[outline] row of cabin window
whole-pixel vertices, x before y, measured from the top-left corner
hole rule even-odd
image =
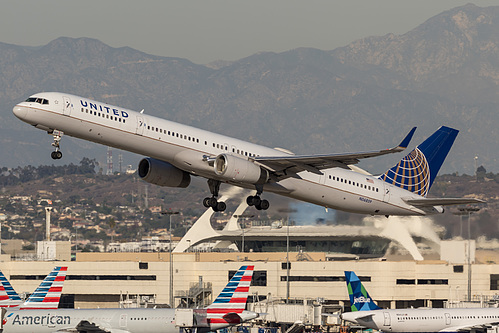
[[[149,130],[170,135],[181,139],[186,139],[186,140],[194,142],[199,143],[199,139],[185,135],[169,131],[167,131],[157,127],[152,127],[148,124],[147,129]],[[217,144],[213,143],[213,147],[219,149],[225,150],[227,151],[228,150],[228,146],[223,144]],[[251,157],[252,156],[257,156],[254,154],[250,153],[242,151],[241,152],[238,148],[237,150],[237,154],[239,154]],[[235,153],[236,153],[236,149],[234,148],[231,150]],[[207,143],[209,142],[205,141],[205,145],[209,144]]]
[[[235,153],[246,156],[253,157],[257,155],[255,154],[254,154],[237,149],[237,150],[234,148],[232,148],[232,152]],[[228,151],[228,146],[223,144],[217,144],[213,143],[213,147],[219,149],[225,150]],[[206,140],[205,143],[206,145]]]
[[[441,316],[435,316],[433,317],[402,317],[399,319],[410,320],[424,320],[439,319],[443,319],[443,317]]]
[[[109,119],[116,121],[125,123],[125,119],[111,115],[111,116],[108,114],[102,113],[95,111],[90,110],[90,111],[87,109],[81,108],[81,112],[89,113],[97,116]]]
[[[452,316],[452,319],[470,319],[487,318],[499,318],[499,316],[495,315],[489,315],[485,316],[481,315],[483,316]]]
[[[374,191],[379,192],[378,188],[377,188],[373,186],[357,183],[350,180],[348,180],[348,184],[352,185],[366,189]],[[339,177],[329,175],[329,179],[336,180],[340,182],[347,183],[347,180]]]
[[[168,134],[168,135],[182,139],[183,139],[194,142],[199,143],[199,139],[185,135],[169,131],[167,131],[157,127],[152,127],[148,125],[146,129],[150,130],[164,134]],[[205,143],[206,145],[206,140]]]

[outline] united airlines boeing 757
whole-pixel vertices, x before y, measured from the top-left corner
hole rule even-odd
[[[247,197],[248,205],[264,210],[269,208],[269,201],[261,198],[262,192],[267,191],[330,208],[356,213],[376,215],[422,215],[442,213],[444,205],[474,203],[482,201],[468,198],[427,198],[428,192],[457,135],[457,130],[443,126],[398,163],[380,176],[373,176],[355,166],[361,159],[399,152],[407,148],[416,128],[410,130],[400,144],[392,148],[368,152],[310,155],[296,155],[284,149],[266,147],[188,126],[119,107],[64,93],[51,92],[35,94],[13,108],[14,114],[21,120],[49,133],[54,137],[52,158],[61,159],[60,141],[64,134],[148,156],[140,161],[137,172],[143,180],[156,185],[185,188],[189,185],[191,176],[206,177],[212,196],[202,200],[205,207],[211,207],[216,211],[225,211],[226,203],[217,200],[221,183],[226,183],[250,189],[256,189],[256,195]]]
[[[350,271],[345,271],[347,287],[349,293],[352,312],[346,312],[341,314],[341,318],[346,321],[369,328],[385,332],[468,332],[487,331],[488,327],[499,325],[499,308],[422,308],[400,309],[383,309],[377,306],[372,299],[360,280],[354,272]]]
[[[203,309],[142,308],[94,309],[23,310],[3,312],[2,328],[4,333],[23,333],[80,332],[140,333],[180,333],[181,329],[194,330],[201,333],[212,331],[240,324],[258,317],[259,314],[245,309],[254,268],[254,266],[241,266],[226,286],[211,305]]]

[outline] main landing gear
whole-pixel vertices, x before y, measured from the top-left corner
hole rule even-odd
[[[215,212],[222,212],[226,210],[226,206],[225,202],[219,202],[217,199],[221,182],[213,179],[209,179],[208,183],[212,197],[207,197],[203,199],[203,203],[204,207],[209,208],[211,207]],[[270,205],[269,201],[264,199],[259,198],[263,191],[263,185],[256,185],[257,191],[256,196],[248,196],[246,200],[248,206],[254,206],[258,210],[267,210]]]
[[[210,208],[210,207],[216,212],[222,212],[226,210],[226,206],[225,202],[219,202],[217,199],[221,182],[211,179],[208,180],[208,185],[212,194],[212,197],[208,197],[204,199],[203,200],[203,204],[206,208]]]
[[[257,194],[254,196],[248,196],[246,200],[248,206],[254,206],[258,210],[266,210],[268,209],[270,205],[269,201],[264,199],[259,198],[263,191],[263,186],[258,186],[257,184]]]
[[[62,153],[60,150],[60,142],[63,135],[63,131],[53,130],[52,133],[48,132],[53,136],[54,140],[55,141],[51,144],[55,149],[56,150],[51,153],[51,158],[55,160],[56,159],[61,159],[62,157]]]

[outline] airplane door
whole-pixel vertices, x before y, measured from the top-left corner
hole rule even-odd
[[[119,324],[121,328],[126,328],[127,326],[127,315],[125,314],[121,314],[120,316],[120,320]]]
[[[384,316],[384,324],[382,325],[386,326],[390,326],[391,324],[390,314],[387,312],[383,312]]]
[[[144,117],[140,116],[137,116],[136,133],[136,134],[141,135],[143,135],[144,127],[146,126],[145,124]]]
[[[66,115],[70,115],[72,111],[73,107],[72,102],[71,104],[71,100],[69,97],[63,96],[63,114]]]
[[[384,182],[384,186],[383,201],[385,202],[390,202],[391,190],[393,187],[392,185],[385,183]]]
[[[445,316],[446,325],[450,325],[451,323],[451,317],[449,313],[446,313],[444,314]]]

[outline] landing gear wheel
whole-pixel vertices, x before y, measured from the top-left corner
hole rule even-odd
[[[265,210],[269,208],[269,206],[270,206],[268,201],[266,200],[262,200],[260,204],[254,206],[258,210]]]
[[[211,198],[209,197],[207,197],[203,199],[203,206],[207,208],[210,208],[211,207],[210,202]]]
[[[213,197],[211,197],[210,199],[209,197],[208,204],[209,202],[209,207],[215,208],[216,206],[217,208],[218,203],[217,199]]]
[[[261,202],[261,198],[257,195],[255,196],[248,196],[246,201],[249,206],[259,206]]]
[[[51,158],[55,160],[57,159],[61,159],[62,157],[62,152],[60,151],[53,151],[51,154]]]
[[[262,210],[267,210],[270,206],[270,205],[269,201],[264,199],[263,201],[262,199],[259,205],[259,206],[261,209]]]
[[[212,208],[214,212],[222,212],[226,210],[226,206],[225,202],[219,202],[214,198],[206,198],[202,201],[206,208],[206,206],[205,202]]]
[[[218,202],[216,206],[216,207],[213,208],[215,211],[222,212],[226,210],[226,206],[225,202]]]

